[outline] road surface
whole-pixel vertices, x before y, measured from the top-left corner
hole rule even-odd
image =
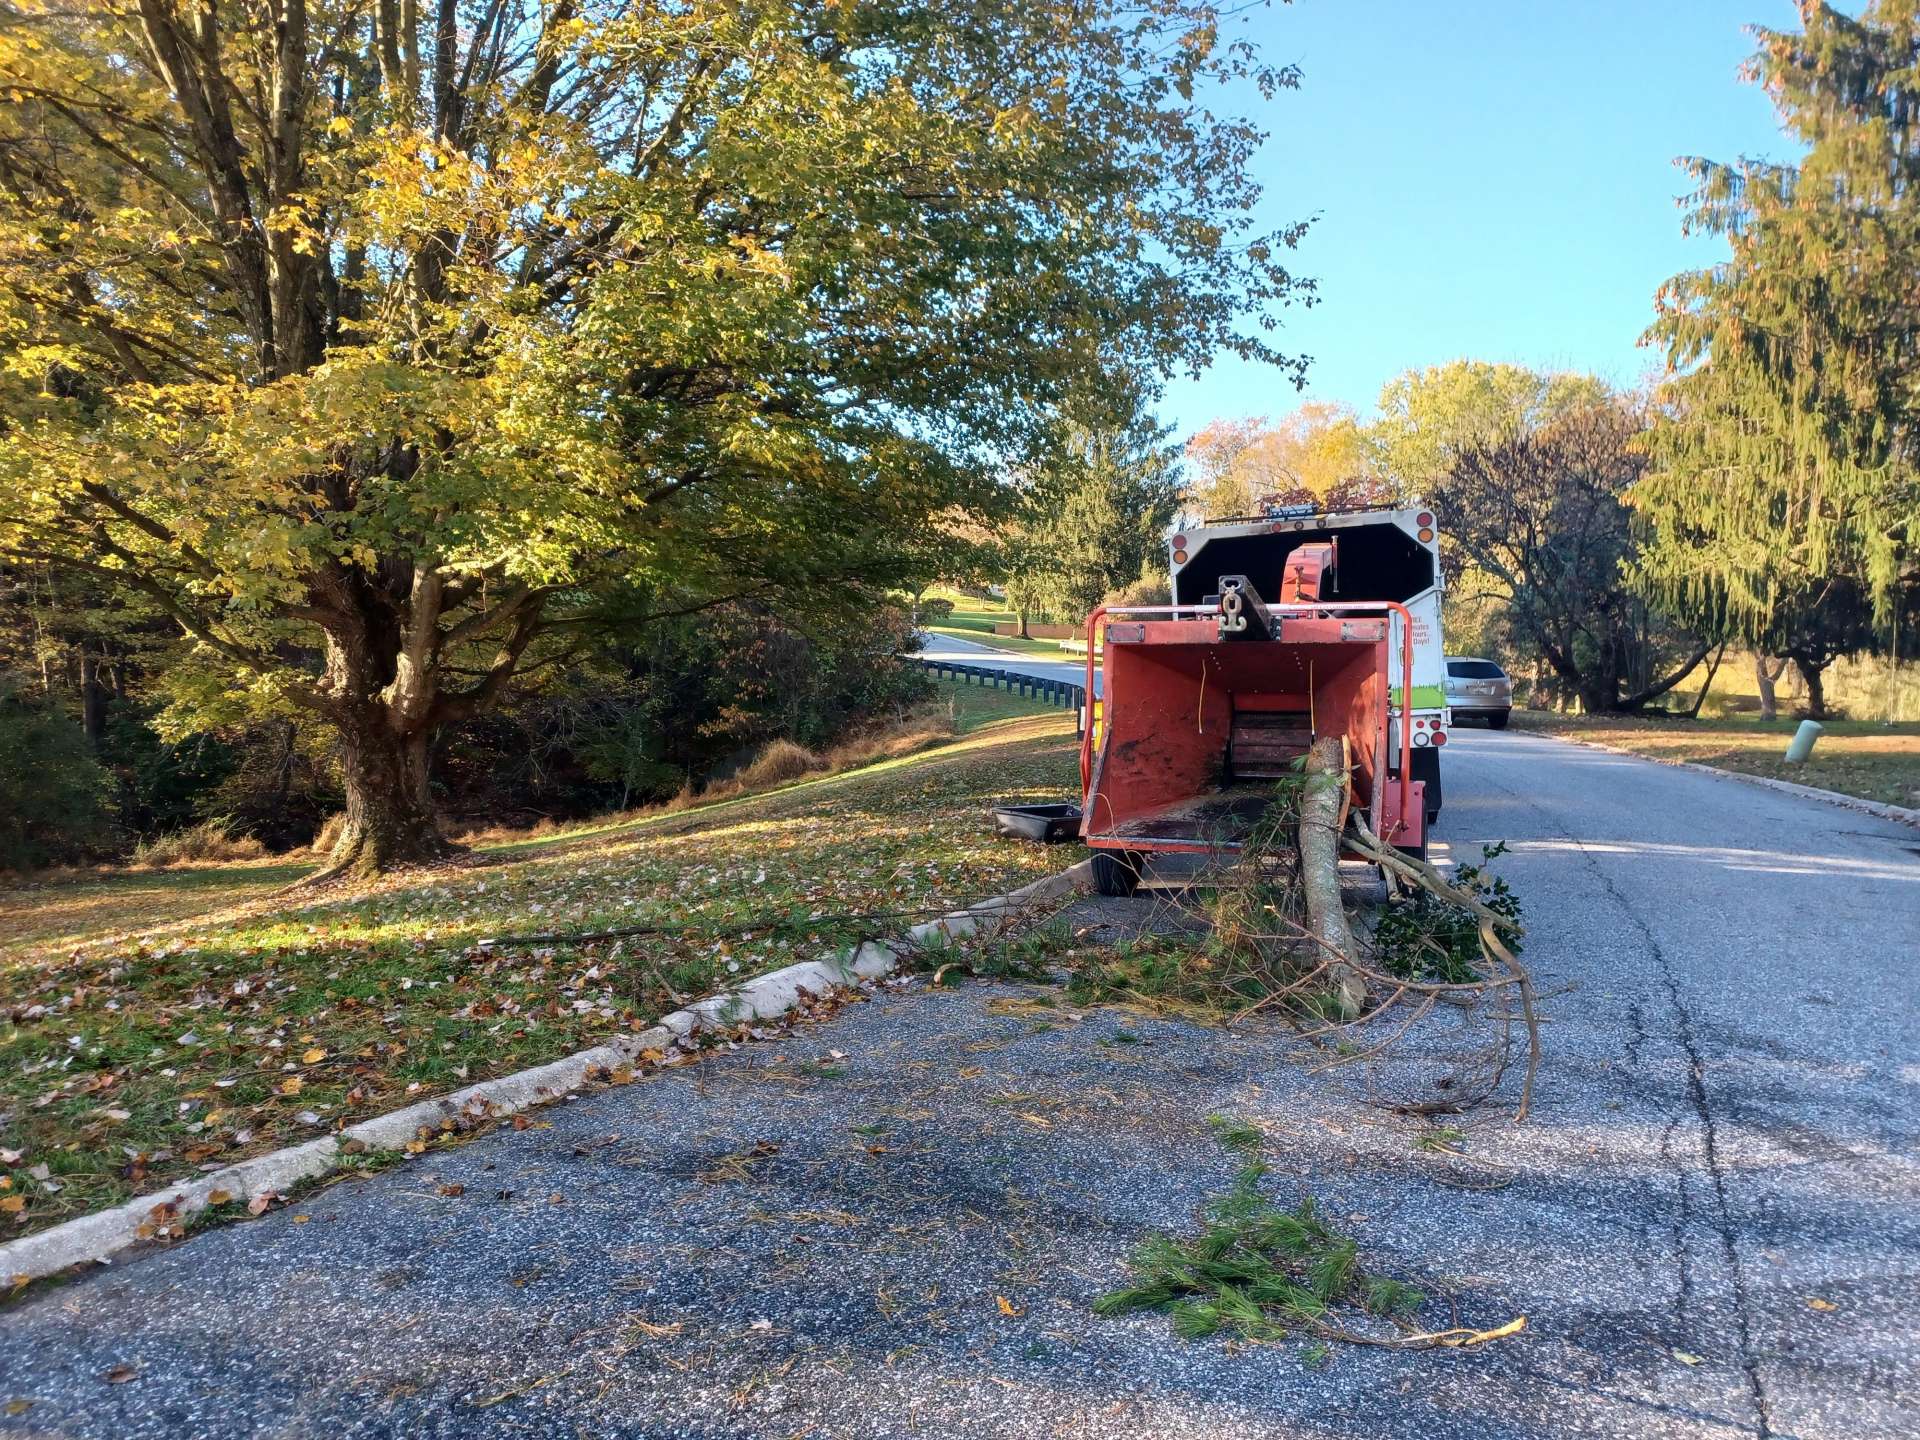
[[[986,644],[935,633],[925,633],[918,658],[930,660],[939,660],[1081,685],[1086,684],[1086,668],[1083,660],[1072,658],[1056,660],[1010,652]],[[1101,671],[1097,663],[1094,670],[1095,694],[1099,693]]]
[[[1500,838],[1530,926],[1526,954],[1549,999],[1548,1054],[1532,1121],[1516,1127],[1498,1106],[1462,1117],[1456,1155],[1417,1146],[1424,1123],[1370,1104],[1364,1071],[1309,1072],[1275,1029],[1211,1030],[1128,1012],[1068,1010],[1041,993],[985,985],[886,996],[803,1032],[548,1110],[531,1130],[494,1134],[26,1299],[0,1321],[0,1434],[76,1437],[1115,1437],[1486,1440],[1576,1436],[1884,1440],[1920,1434],[1920,1067],[1914,962],[1920,951],[1920,833],[1748,785],[1529,736],[1459,731],[1439,838],[1461,854]],[[1280,1194],[1306,1191],[1360,1242],[1363,1263],[1434,1294],[1429,1320],[1486,1327],[1525,1315],[1523,1334],[1468,1351],[1339,1350],[1317,1368],[1299,1343],[1247,1348],[1174,1338],[1163,1316],[1092,1316],[1143,1235],[1187,1230],[1233,1166],[1205,1134],[1214,1113],[1246,1117],[1267,1132]]]

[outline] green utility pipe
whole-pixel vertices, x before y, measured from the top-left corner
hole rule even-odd
[[[1790,743],[1785,756],[1786,761],[1790,763],[1803,763],[1809,758],[1816,741],[1823,732],[1823,725],[1812,720],[1803,720]]]

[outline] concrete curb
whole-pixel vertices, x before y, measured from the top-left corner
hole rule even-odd
[[[1883,803],[1820,788],[1689,761],[1667,759],[1599,741],[1554,732],[1534,731],[1537,736],[1565,741],[1604,752],[1736,781],[1834,805],[1897,823],[1920,827],[1920,810]]]
[[[402,1149],[410,1142],[441,1131],[460,1118],[498,1118],[550,1102],[578,1090],[591,1077],[635,1064],[648,1049],[661,1050],[704,1029],[781,1016],[807,999],[892,974],[905,954],[975,933],[988,921],[1088,888],[1092,862],[1084,861],[1009,893],[911,928],[896,943],[867,942],[830,960],[796,963],[663,1016],[658,1025],[523,1071],[489,1080],[348,1126],[333,1135],[270,1152],[139,1197],[116,1208],[84,1216],[0,1245],[0,1278],[15,1284],[46,1277],[82,1263],[103,1261],[140,1240],[139,1227],[154,1222],[156,1208],[172,1222],[205,1209],[215,1190],[237,1198],[280,1192],[333,1171],[350,1152]]]

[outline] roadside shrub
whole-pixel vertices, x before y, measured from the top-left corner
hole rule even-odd
[[[763,746],[753,759],[732,777],[741,789],[759,789],[791,781],[825,767],[821,757],[806,747],[786,739],[776,739]]]
[[[136,865],[158,868],[197,863],[228,863],[260,858],[269,852],[256,837],[233,834],[230,818],[211,819],[141,844],[136,848],[134,859]]]
[[[953,600],[943,598],[930,598],[920,601],[918,608],[919,621],[923,625],[935,625],[943,623],[951,618],[955,608]]]
[[[1168,580],[1162,575],[1149,575],[1134,581],[1110,593],[1104,602],[1110,605],[1165,605],[1171,603],[1171,593]]]
[[[107,811],[113,783],[107,771],[95,760],[79,727],[55,709],[31,703],[0,684],[0,868],[23,870],[90,859],[112,848],[116,836]]]

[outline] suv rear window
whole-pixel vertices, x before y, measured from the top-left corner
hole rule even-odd
[[[1454,678],[1469,679],[1495,679],[1504,678],[1504,673],[1499,666],[1489,661],[1479,660],[1449,660],[1446,665],[1448,675]]]

